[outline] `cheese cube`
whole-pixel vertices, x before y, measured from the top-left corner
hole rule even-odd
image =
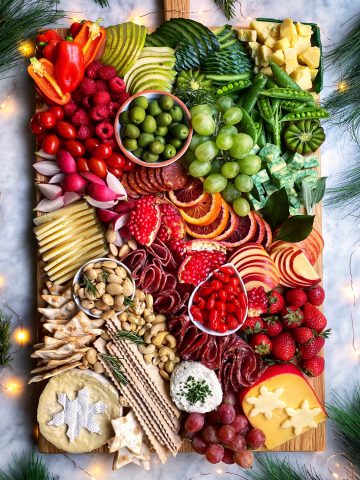
[[[271,143],[266,143],[259,153],[261,160],[268,162],[274,161],[275,159],[279,157],[281,153],[281,149],[277,145],[269,144]]]
[[[288,163],[287,166],[288,166],[288,170],[292,173],[295,173],[303,168],[304,164],[304,158],[301,154],[297,153],[295,153],[292,158]]]
[[[313,32],[312,33],[312,29],[311,25],[306,25],[299,22],[296,23],[296,28],[298,35],[305,36],[311,36]]]
[[[295,47],[297,51],[298,55],[300,55],[306,51],[307,49],[311,47],[311,41],[310,37],[307,37],[299,36],[296,44]]]
[[[277,191],[278,189],[273,183],[269,181],[270,182],[265,182],[263,185],[268,196],[269,196],[273,193]]]
[[[308,90],[312,88],[311,72],[310,71],[309,67],[303,66],[298,66],[298,68],[292,73],[291,74],[292,79],[304,90]]]
[[[259,70],[265,75],[268,76],[272,76],[273,74],[272,70],[270,66],[265,66],[267,67],[263,67]]]
[[[279,49],[274,52],[273,53],[269,58],[274,61],[277,65],[281,66],[285,63],[285,59],[283,51]]]
[[[264,44],[269,47],[272,48],[273,48],[276,42],[276,41],[273,37],[269,36],[265,41]]]
[[[260,43],[256,42],[249,42],[248,44],[251,51],[251,57],[254,58],[255,58],[256,53],[260,46]]]
[[[297,53],[295,48],[289,48],[284,52],[285,62],[285,70],[289,75],[297,69],[298,67]]]
[[[292,20],[288,18],[284,20],[280,26],[280,37],[283,38],[287,38],[289,41],[291,46],[294,47],[296,44],[298,35],[297,32],[296,28]]]
[[[314,81],[318,73],[318,69],[314,69],[310,68],[311,78],[312,81]]]
[[[247,29],[239,29],[238,32],[238,37],[240,41],[249,42],[256,42],[257,38],[257,33],[255,30]]]
[[[263,45],[259,47],[257,54],[259,60],[259,64],[262,66],[268,66],[269,62],[268,61],[269,56],[273,53],[272,49],[265,45]]]
[[[299,56],[299,60],[303,63],[311,68],[318,68],[320,63],[320,51],[319,47],[310,47],[304,52]]]
[[[290,42],[288,38],[282,38],[276,42],[274,46],[274,50],[280,50],[284,51],[289,48],[290,48]]]

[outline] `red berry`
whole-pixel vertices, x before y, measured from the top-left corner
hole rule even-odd
[[[101,65],[97,72],[98,78],[102,79],[100,80],[108,81],[112,79],[112,78],[116,76],[116,68],[110,65]]]
[[[102,105],[97,105],[90,110],[90,116],[93,121],[98,122],[99,122],[108,118],[109,112],[107,105],[100,104]]]
[[[256,353],[261,356],[265,356],[270,354],[272,349],[272,343],[268,336],[266,334],[260,333],[259,334],[255,334],[251,336],[250,340],[250,344]]]
[[[79,91],[85,96],[89,96],[94,95],[97,90],[97,85],[95,81],[96,80],[90,79],[92,78],[85,77],[79,87]]]
[[[109,91],[108,88],[107,83],[105,81],[101,80],[96,80],[96,91]]]
[[[272,314],[276,314],[280,312],[284,308],[285,304],[284,298],[283,297],[277,290],[273,290],[268,297],[268,313]]]
[[[281,313],[282,321],[285,326],[290,329],[293,329],[300,326],[303,322],[303,315],[299,307],[293,306],[287,306],[287,307],[283,309]]]
[[[325,338],[321,336],[316,336],[306,343],[307,344],[300,345],[299,350],[299,357],[303,360],[307,360],[317,356],[323,347],[325,343]]]
[[[120,78],[118,77],[113,77],[109,82],[109,87],[111,91],[112,92],[118,94],[125,92],[126,88],[125,82]]]
[[[72,124],[79,127],[83,125],[89,126],[90,124],[90,119],[87,113],[83,108],[80,108],[72,115],[70,120]]]
[[[109,93],[105,91],[98,91],[94,94],[93,99],[94,105],[109,104],[111,99]]]
[[[296,289],[292,289],[287,291],[285,296],[287,304],[288,305],[296,306],[297,307],[301,307],[305,304],[307,300],[307,296],[304,290],[298,288]]]
[[[110,123],[106,122],[102,122],[97,125],[95,130],[97,135],[101,140],[105,140],[106,139],[111,138],[114,132],[113,126]]]
[[[283,326],[278,317],[276,316],[268,316],[270,317],[266,317],[262,318],[264,327],[263,328],[267,335],[271,338],[276,336],[282,332],[283,330]]]
[[[320,286],[316,286],[311,288],[306,291],[308,302],[315,306],[319,306],[323,304],[325,297],[325,293],[324,289]]]
[[[277,336],[272,339],[273,348],[272,349],[272,354],[275,359],[283,361],[288,362],[294,357],[296,348],[295,346],[295,342],[290,332],[282,332]]]
[[[76,103],[72,100],[70,100],[67,104],[63,105],[63,109],[65,117],[71,117],[76,111],[78,107]]]
[[[295,328],[292,332],[292,334],[295,340],[298,344],[305,344],[314,337],[313,330],[307,327],[297,327],[299,328]]]
[[[324,370],[325,362],[324,358],[322,357],[318,356],[307,360],[303,360],[300,364],[301,369],[303,370],[305,374],[312,377],[316,377],[322,374]]]
[[[86,74],[89,78],[94,79],[96,79],[98,71],[102,65],[101,62],[97,61],[94,61],[88,66],[86,70]]]
[[[320,310],[316,307],[310,303],[306,303],[303,307],[303,314],[304,318],[303,322],[304,326],[314,329],[317,333],[321,333],[325,328],[327,324],[326,318]]]
[[[261,332],[262,331],[264,327],[264,323],[262,318],[258,316],[256,317],[247,317],[245,321],[241,327],[241,330],[248,334],[257,333]]]
[[[87,139],[91,137],[93,133],[93,131],[92,127],[83,125],[77,130],[77,134],[76,135],[77,139],[82,141]]]

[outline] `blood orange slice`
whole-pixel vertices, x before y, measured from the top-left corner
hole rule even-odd
[[[216,237],[222,233],[225,229],[229,218],[229,208],[226,202],[223,199],[220,212],[216,219],[208,225],[204,226],[186,224],[186,232],[191,236],[195,238],[208,239],[212,239]]]
[[[177,190],[171,191],[168,194],[170,199],[176,206],[181,207],[191,207],[204,200],[207,194],[203,190],[203,186],[202,181],[198,179],[193,177],[188,177],[188,182],[186,187]]]
[[[214,221],[220,213],[222,205],[222,197],[220,193],[210,194],[206,193],[204,199],[199,202],[195,205],[191,207],[184,208],[179,210],[185,222],[192,225],[197,225],[204,226],[208,225]]]
[[[257,229],[257,222],[253,213],[254,212],[250,212],[248,216],[242,217],[238,217],[238,225],[236,229],[231,236],[227,238],[225,242],[221,243],[228,248],[232,248],[237,247],[251,241],[256,233]]]
[[[237,228],[239,222],[238,217],[232,208],[232,207],[228,206],[229,208],[229,216],[226,227],[225,228],[223,232],[215,238],[216,241],[220,241],[221,242],[227,240],[234,232]]]
[[[264,220],[263,220],[265,228],[265,235],[262,244],[267,251],[269,249],[272,242],[273,234],[272,236],[272,231],[270,225]]]
[[[258,225],[257,227],[257,231],[254,239],[253,240],[254,243],[260,244],[263,242],[266,232],[265,228],[265,224],[262,218],[258,213],[254,212],[254,215]]]

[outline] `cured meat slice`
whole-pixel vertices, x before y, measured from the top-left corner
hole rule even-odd
[[[187,180],[187,175],[184,169],[178,161],[173,164],[166,166],[161,169],[161,176],[162,182],[164,186],[164,189],[169,190],[174,190],[182,188],[186,186]]]
[[[161,279],[163,275],[163,273],[157,265],[151,264],[145,267],[142,272],[139,279],[138,284],[141,289],[146,293],[153,293],[158,291],[160,286]]]
[[[136,191],[133,190],[129,184],[128,179],[128,175],[126,171],[121,178],[121,182],[125,189],[129,197],[134,198],[139,198],[139,196]]]
[[[161,168],[152,169],[155,170],[155,177],[156,181],[160,187],[159,191],[165,191],[166,189],[163,182],[161,172],[162,172],[162,168],[164,168],[165,167],[161,167]]]
[[[166,273],[165,276],[165,281],[163,286],[159,288],[161,289],[159,290],[175,290],[178,282],[177,283],[177,279],[174,274],[168,273]]]
[[[133,191],[134,191],[138,194],[142,194],[144,193],[137,183],[135,175],[137,170],[138,169],[135,169],[131,170],[128,176],[128,181],[129,185]]]
[[[157,178],[156,171],[161,169],[155,168],[147,168],[146,171],[148,179],[150,185],[152,185],[157,192],[161,192],[163,190],[163,186],[162,183],[159,182]]]
[[[159,294],[156,298],[154,302],[154,309],[158,312],[164,314],[172,314],[176,313],[177,309],[181,303],[181,298],[179,294],[176,290],[165,290]]]
[[[163,241],[158,238],[156,238],[152,244],[151,246],[147,247],[147,251],[154,257],[159,260],[162,265],[166,266],[170,263],[171,255],[170,251]]]
[[[221,357],[221,350],[217,341],[216,342],[216,337],[210,336],[208,340],[204,345],[200,353],[202,359],[202,363],[209,368],[213,370],[219,368]]]
[[[147,253],[145,249],[139,249],[130,252],[121,260],[130,270],[134,279],[137,280],[139,277],[144,266],[145,266],[147,259]]]
[[[148,168],[141,168],[141,177],[142,181],[146,186],[148,190],[152,193],[156,193],[159,192],[159,188],[152,182],[150,176],[150,172],[154,169]]]

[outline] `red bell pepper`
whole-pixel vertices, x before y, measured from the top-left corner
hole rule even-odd
[[[106,29],[98,24],[104,19],[99,19],[95,22],[87,21],[82,25],[81,29],[74,39],[74,42],[80,45],[83,51],[84,57],[85,68],[92,62],[94,61],[99,50],[101,46],[104,42],[106,38]]]
[[[76,21],[72,23],[69,30],[72,37],[75,38],[75,37],[79,32],[81,30],[82,26],[85,22],[85,20],[81,21]]]
[[[55,76],[59,85],[63,92],[71,92],[75,90],[83,80],[85,68],[83,52],[79,44],[66,40],[62,40],[57,44],[56,49]]]
[[[44,58],[38,59],[33,56],[30,60],[31,64],[28,67],[28,73],[33,79],[40,94],[51,103],[63,105],[69,102],[72,94],[63,92],[56,80],[55,75],[55,68],[52,62]]]
[[[43,49],[42,53],[44,57],[54,63],[55,62],[56,54],[56,47],[59,42],[58,40],[54,39],[53,39],[49,41],[49,42]]]

